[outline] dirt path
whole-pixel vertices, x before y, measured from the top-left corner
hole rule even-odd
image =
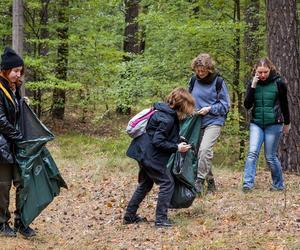
[[[143,204],[139,212],[148,218],[150,223],[125,226],[121,224],[123,210],[136,185],[136,170],[134,166],[125,172],[116,173],[106,170],[96,175],[98,167],[91,167],[93,163],[79,166],[77,162],[60,160],[62,174],[69,185],[69,190],[62,190],[61,195],[33,222],[33,227],[37,230],[38,234],[35,238],[27,240],[19,236],[15,239],[1,238],[0,249],[243,249],[266,249],[270,250],[289,249],[300,249],[300,176],[286,175],[287,192],[269,192],[270,173],[260,170],[257,175],[257,186],[254,192],[247,194],[241,193],[241,173],[228,170],[217,170],[215,174],[217,182],[218,192],[213,195],[207,195],[203,199],[197,198],[191,208],[187,209],[170,211],[170,217],[178,224],[174,227],[169,229],[156,229],[153,225],[156,200],[155,192],[151,192]]]

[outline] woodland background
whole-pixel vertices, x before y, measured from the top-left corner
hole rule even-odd
[[[11,46],[23,56],[26,64],[25,89],[31,101],[31,106],[39,117],[56,135],[56,139],[49,147],[70,188],[38,218],[34,225],[39,231],[38,237],[31,241],[4,241],[5,248],[47,248],[56,249],[67,248],[112,249],[174,249],[178,248],[201,249],[299,249],[300,200],[299,196],[300,150],[300,97],[299,18],[300,0],[294,0],[172,0],[84,0],[0,0],[0,51],[6,46]],[[201,52],[209,52],[217,63],[217,68],[226,81],[230,92],[232,106],[220,139],[215,149],[214,165],[219,191],[216,195],[197,200],[191,209],[170,214],[179,225],[176,229],[161,234],[148,226],[123,228],[120,223],[123,210],[135,186],[136,164],[124,156],[131,139],[123,132],[130,117],[143,108],[151,106],[153,102],[163,99],[173,87],[186,86],[192,74],[190,66],[191,60]],[[265,190],[270,178],[262,153],[259,159],[257,193],[244,196],[240,191],[241,173],[247,149],[249,116],[243,106],[245,83],[250,77],[252,67],[257,59],[268,55],[281,72],[288,86],[292,125],[290,135],[282,138],[279,153],[286,174],[287,190],[284,194],[271,194]],[[150,194],[143,212],[151,218],[155,204],[154,194]],[[54,235],[55,242],[46,242],[49,233]]]
[[[298,25],[299,13],[296,7],[300,0],[281,1],[237,0],[230,1],[184,0],[167,1],[135,0],[87,1],[65,0],[40,0],[16,1],[2,0],[0,4],[1,17],[0,28],[0,48],[11,44],[14,40],[15,49],[25,57],[26,65],[26,90],[32,101],[32,106],[39,117],[53,121],[59,121],[60,125],[71,116],[84,128],[86,123],[90,123],[95,129],[102,124],[105,128],[107,120],[114,120],[116,116],[128,115],[151,105],[154,101],[161,100],[175,86],[186,86],[192,73],[190,67],[191,60],[201,52],[208,52],[215,58],[221,75],[225,78],[230,90],[232,105],[227,124],[226,137],[232,138],[231,144],[237,141],[237,147],[230,147],[237,160],[243,160],[245,156],[245,144],[247,129],[247,114],[243,106],[243,97],[245,90],[245,83],[257,58],[268,56],[272,59],[288,83],[290,93],[289,95],[292,117],[292,133],[281,147],[280,154],[285,169],[299,172],[300,155],[299,144],[295,141],[300,141],[299,121],[299,29]]]

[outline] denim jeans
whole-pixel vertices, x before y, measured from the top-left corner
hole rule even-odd
[[[264,142],[264,148],[265,158],[271,171],[272,180],[272,184],[273,188],[280,190],[284,189],[284,183],[281,164],[277,157],[277,151],[280,138],[282,131],[283,125],[280,124],[270,125],[264,128],[262,128],[251,122],[250,127],[250,141],[249,150],[245,164],[244,173],[244,180],[243,185],[244,187],[253,188],[256,173],[256,169],[257,161],[262,144]]]

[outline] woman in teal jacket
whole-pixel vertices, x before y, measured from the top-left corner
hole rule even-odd
[[[277,157],[277,152],[278,146],[282,132],[286,135],[289,131],[290,127],[290,120],[287,96],[287,87],[271,61],[267,58],[263,58],[258,61],[253,70],[254,76],[252,82],[249,83],[245,100],[243,105],[248,109],[252,109],[252,116],[250,126],[250,143],[249,150],[245,164],[244,171],[243,190],[244,192],[251,191],[254,186],[254,181],[256,173],[256,169],[257,161],[262,144],[264,143],[264,151],[266,160],[271,171],[272,179],[272,183],[271,190],[279,191],[284,189],[284,182],[281,164]]]

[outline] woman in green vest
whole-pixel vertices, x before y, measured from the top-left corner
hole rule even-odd
[[[277,157],[277,152],[278,146],[282,132],[286,135],[289,131],[290,127],[290,120],[287,96],[287,87],[272,62],[267,58],[262,58],[255,65],[253,71],[254,76],[252,80],[248,85],[247,91],[244,103],[245,109],[252,109],[252,116],[250,126],[250,141],[249,150],[245,164],[244,170],[243,191],[247,192],[252,190],[254,186],[254,181],[256,173],[256,169],[257,161],[262,144],[264,143],[264,151],[266,160],[271,171],[272,181],[272,185],[270,190],[276,191],[280,191],[284,189],[284,182],[281,164]]]

